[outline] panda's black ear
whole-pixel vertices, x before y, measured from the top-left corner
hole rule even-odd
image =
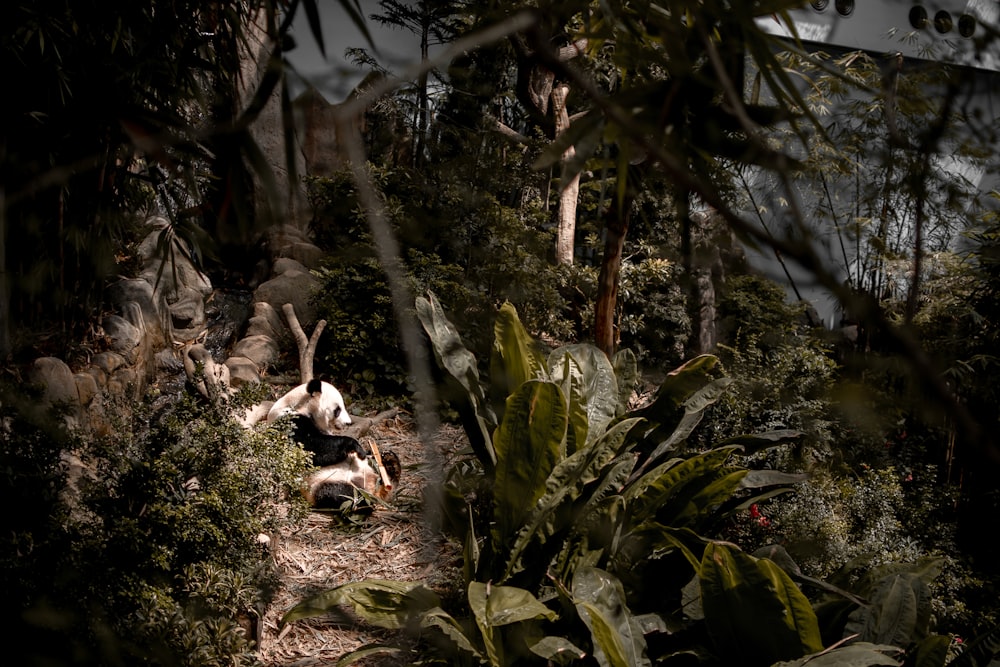
[[[322,381],[314,378],[307,383],[306,390],[309,395],[314,395],[318,394],[322,392]]]

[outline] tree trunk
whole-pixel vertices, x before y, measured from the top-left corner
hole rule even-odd
[[[615,314],[623,250],[629,224],[630,212],[633,196],[627,192],[619,208],[617,196],[613,201],[606,214],[606,231],[604,253],[598,280],[598,289],[595,307],[594,337],[596,346],[604,352],[610,359],[615,352],[618,340],[617,332],[615,328]]]
[[[6,256],[6,243],[7,239],[6,224],[6,204],[4,187],[0,186],[0,359],[6,359],[11,351],[11,315],[10,292],[7,269]],[[5,157],[3,146],[0,146],[0,163]]]
[[[563,154],[561,164],[561,185],[557,215],[557,229],[555,259],[557,264],[572,265],[574,259],[576,215],[580,180],[579,172],[568,178],[569,164],[575,156],[574,146],[569,146]],[[560,83],[553,88],[551,95],[552,108],[555,121],[555,135],[556,139],[569,128],[571,122],[565,105],[570,89],[566,83]]]

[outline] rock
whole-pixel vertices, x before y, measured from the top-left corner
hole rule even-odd
[[[139,346],[142,341],[142,331],[123,317],[116,315],[111,315],[104,318],[102,324],[105,334],[109,337],[111,350],[121,355],[131,364],[135,364],[139,356]]]
[[[259,383],[261,378],[258,366],[250,359],[244,356],[230,356],[224,363],[229,368],[231,386],[237,388],[244,384],[253,383]]]
[[[300,322],[303,327],[314,324],[316,319],[316,312],[310,301],[311,295],[318,289],[320,282],[318,278],[310,273],[305,271],[289,270],[262,284],[256,291],[254,297],[255,302],[266,302],[279,313],[285,303],[291,303]]]
[[[41,401],[43,407],[59,407],[63,422],[69,429],[76,429],[81,425],[83,412],[75,378],[72,372],[66,363],[56,357],[43,357],[35,360],[29,372],[29,381],[33,384],[40,386],[43,390]]]
[[[269,335],[277,341],[288,338],[290,331],[279,310],[274,308],[270,303],[262,302],[253,303],[254,315],[250,318],[247,335]]]
[[[290,272],[307,272],[308,268],[301,262],[295,259],[287,257],[281,257],[274,261],[272,271],[273,275],[278,276]]]
[[[234,347],[231,353],[231,357],[244,357],[254,363],[257,369],[262,370],[273,364],[279,353],[278,345],[272,337],[261,335],[248,336],[239,341]]]
[[[280,258],[293,260],[305,267],[311,269],[319,268],[324,253],[319,247],[311,243],[303,242],[295,242],[280,247],[277,252]]]
[[[154,299],[154,293],[152,285],[144,279],[121,279],[108,287],[108,298],[110,302],[120,313],[124,314],[128,303],[136,303],[142,316],[144,326],[139,327],[144,330],[150,349],[158,350],[166,346],[169,339],[169,321]]]
[[[42,357],[35,360],[29,372],[29,381],[43,387],[43,401],[50,405],[68,404],[74,406],[80,406],[79,394],[74,376],[68,365],[60,359],[53,357]]]
[[[155,354],[154,360],[156,369],[171,372],[178,372],[184,370],[183,362],[177,356],[172,349],[162,349]]]
[[[83,406],[88,406],[100,392],[98,384],[94,376],[90,373],[82,372],[73,374],[77,389],[79,402]]]
[[[154,292],[162,295],[168,302],[174,298],[182,287],[194,289],[204,297],[211,293],[212,289],[210,281],[197,267],[191,259],[191,254],[188,248],[174,236],[165,241],[164,235],[170,226],[166,219],[158,216],[149,219],[147,223],[153,229],[140,244],[139,253],[143,260],[142,277],[153,286]]]
[[[202,327],[206,323],[205,300],[204,295],[197,290],[183,285],[178,289],[175,300],[168,305],[173,326],[179,329],[190,329]]]
[[[92,364],[104,372],[107,376],[111,376],[117,369],[126,363],[125,359],[122,355],[112,352],[105,351],[97,354],[92,360]]]

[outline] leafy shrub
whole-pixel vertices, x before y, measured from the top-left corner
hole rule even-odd
[[[374,257],[363,256],[351,263],[329,260],[316,272],[322,283],[314,299],[319,316],[328,322],[317,348],[317,359],[338,383],[355,397],[375,402],[381,397],[405,395],[407,386],[407,369],[389,287],[382,267]],[[458,281],[458,267],[442,265],[439,258],[410,250],[407,258],[411,273],[409,279],[411,289],[418,290],[429,287],[451,294],[464,292]]]
[[[8,608],[16,612],[15,625],[24,641],[13,651],[30,663],[83,664],[224,665],[256,665],[253,640],[244,627],[263,610],[275,582],[266,547],[258,538],[303,515],[307,508],[296,492],[289,503],[281,499],[298,487],[308,459],[277,429],[246,430],[232,418],[228,408],[211,407],[186,394],[173,405],[154,411],[149,404],[108,406],[117,421],[107,438],[52,436],[23,421],[10,421],[8,444],[27,464],[14,471],[11,487],[21,494],[39,491],[38,499],[51,501],[60,479],[52,465],[53,454],[72,447],[91,471],[79,482],[79,496],[60,497],[70,505],[47,502],[48,512],[25,521],[11,549],[3,548],[4,563],[28,555],[15,572],[19,580]]]
[[[685,349],[691,333],[691,320],[686,308],[686,300],[681,288],[682,267],[674,262],[655,258],[645,258],[638,262],[626,261],[622,263],[618,308],[621,345],[634,351],[641,364],[649,367],[674,368],[683,361]]]
[[[465,543],[468,607],[475,619],[458,620],[443,610],[437,596],[419,583],[377,580],[348,583],[307,599],[288,612],[285,622],[323,613],[339,605],[349,605],[363,618],[383,627],[419,629],[422,635],[440,640],[428,647],[440,661],[502,665],[594,655],[600,664],[648,664],[647,657],[661,659],[690,652],[730,660],[750,642],[755,647],[752,664],[766,664],[820,650],[819,628],[806,599],[772,562],[751,557],[701,535],[744,504],[771,495],[794,478],[771,471],[753,473],[731,462],[738,448],[770,447],[796,435],[787,433],[742,437],[739,442],[700,452],[689,449],[687,438],[730,382],[719,375],[717,361],[709,355],[692,360],[667,377],[652,404],[626,414],[627,397],[635,376],[635,356],[624,354],[612,361],[594,347],[583,344],[560,347],[548,353],[528,335],[511,304],[504,304],[497,318],[488,389],[480,385],[477,364],[434,297],[417,301],[417,312],[448,380],[466,390],[466,429],[478,468],[459,463],[445,493],[455,504],[444,509]],[[668,627],[698,646],[651,649],[646,636]],[[682,591],[695,575],[706,614],[685,614]],[[376,649],[368,647],[345,659],[351,661]]]
[[[574,333],[556,274],[546,258],[552,234],[539,230],[545,213],[530,206],[518,209],[503,205],[486,192],[469,192],[468,183],[452,175],[417,173],[405,169],[393,170],[369,166],[370,175],[382,194],[383,203],[401,245],[406,278],[414,295],[431,289],[454,306],[459,324],[482,336],[469,340],[472,348],[485,355],[491,343],[486,329],[478,325],[505,299],[517,304],[530,328],[558,340]],[[311,226],[315,240],[327,253],[319,274],[323,284],[314,297],[319,315],[328,321],[316,359],[353,393],[370,399],[406,393],[406,369],[397,333],[398,329],[384,272],[377,260],[368,225],[356,201],[354,187],[347,172],[309,180],[309,192],[316,214]]]

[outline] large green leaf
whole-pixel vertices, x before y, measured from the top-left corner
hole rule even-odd
[[[639,377],[637,357],[634,352],[626,347],[617,351],[612,359],[612,364],[618,384],[618,404],[616,410],[616,415],[621,416],[627,412],[631,396]]]
[[[502,643],[502,634],[495,631],[497,627],[528,620],[546,619],[551,621],[557,619],[557,614],[540,602],[529,592],[520,588],[505,586],[495,586],[474,581],[469,583],[468,592],[469,604],[483,639],[491,665],[505,665],[505,648]]]
[[[931,616],[931,594],[928,586],[916,573],[902,572],[881,579],[870,595],[870,605],[858,608],[851,614],[844,632],[858,635],[859,640],[905,647],[922,640],[928,636]]]
[[[635,620],[627,606],[627,602],[621,582],[608,572],[592,567],[583,567],[576,570],[572,585],[572,596],[580,616],[591,631],[594,648],[594,656],[600,665],[620,667],[639,667],[652,664],[646,654],[646,645],[641,626]]]
[[[497,461],[494,492],[494,511],[493,544],[495,550],[505,551],[509,538],[514,535],[546,490],[546,480],[561,458],[568,425],[566,403],[558,386],[549,382],[532,380],[521,384],[509,398],[503,420],[496,432],[494,439]]]
[[[769,665],[777,661],[794,659],[822,649],[817,620],[809,602],[782,570],[765,559],[759,561],[739,551],[718,543],[711,543],[706,547],[701,564],[700,589],[705,621],[714,645],[721,656],[748,665]]]
[[[616,458],[629,431],[640,420],[632,419],[620,422],[594,442],[561,461],[554,468],[546,481],[545,493],[520,528],[511,548],[504,576],[501,580],[505,581],[523,568],[522,559],[532,545],[543,544],[557,533],[565,530],[570,523],[586,516],[589,510],[586,502],[582,509],[574,506],[584,489],[601,477],[606,468]],[[591,495],[587,503],[604,497],[605,487],[599,484],[590,488]],[[535,564],[543,568],[547,566],[547,558]],[[553,553],[559,550],[553,545],[546,552]],[[621,489],[617,486],[609,491],[617,492]],[[623,462],[623,468],[631,466],[628,462]]]
[[[358,616],[371,624],[388,629],[399,629],[405,626],[414,616],[418,616],[424,611],[440,606],[440,601],[435,593],[418,582],[406,582],[376,579],[348,583],[320,593],[304,600],[288,611],[281,620],[282,624],[326,614],[341,605],[351,607]]]
[[[433,293],[429,292],[427,298],[417,297],[415,306],[418,318],[430,340],[438,365],[446,371],[452,380],[464,390],[464,395],[450,397],[461,405],[467,405],[467,414],[462,414],[466,432],[473,450],[487,471],[492,471],[496,458],[490,437],[497,424],[497,418],[482,388],[476,358],[464,345],[457,330],[447,317]]]
[[[646,440],[652,439],[659,442],[648,457],[636,471],[632,477],[637,478],[647,469],[658,462],[662,457],[675,450],[687,439],[700,422],[706,408],[715,403],[732,381],[730,378],[720,378],[710,381],[689,395],[682,404],[684,411],[682,416],[668,436],[662,438],[663,429],[656,429]]]
[[[507,397],[513,393],[522,384],[530,380],[548,380],[547,361],[536,343],[526,331],[518,317],[516,310],[509,302],[505,302],[500,309],[494,325],[494,341],[490,363],[490,395],[496,415],[502,415]]]
[[[694,572],[699,571],[704,549],[709,541],[689,528],[676,528],[655,522],[647,522],[623,538],[620,548],[616,554],[615,566],[633,568],[633,563],[626,559],[659,560],[674,551],[679,552],[690,564]],[[639,546],[638,550],[630,544],[626,544],[625,540],[632,540]]]
[[[435,629],[459,652],[466,654],[477,661],[481,661],[483,657],[481,650],[466,633],[465,629],[451,616],[438,607],[424,613],[420,620],[421,627],[427,629]]]
[[[653,401],[648,405],[635,412],[634,416],[646,417],[650,422],[668,425],[677,424],[684,410],[684,404],[692,395],[713,380],[720,376],[718,369],[718,359],[711,355],[701,355],[670,372],[657,391]]]
[[[672,459],[651,470],[626,488],[624,494],[629,507],[629,527],[634,528],[654,518],[662,524],[675,527],[691,526],[730,498],[748,472],[746,469],[729,467],[726,463],[736,447],[714,449],[687,459]]]
[[[915,667],[944,667],[948,661],[949,650],[952,643],[952,637],[945,635],[930,635],[919,643],[913,651],[909,662]]]
[[[571,455],[579,448],[586,445],[590,424],[587,412],[587,402],[585,390],[585,379],[582,369],[572,355],[566,354],[561,357],[561,367],[550,369],[552,373],[552,381],[560,384],[567,401],[567,406],[570,429],[567,435],[567,444],[566,451],[567,455]]]
[[[563,358],[567,355],[571,356],[581,369],[584,380],[584,389],[583,398],[589,425],[590,438],[594,438],[603,433],[608,423],[615,417],[619,400],[618,384],[614,368],[602,350],[590,344],[575,344],[559,348],[550,354],[548,361],[549,369],[554,381],[559,382],[562,376]]]
[[[576,661],[583,660],[587,654],[564,637],[546,636],[529,646],[530,651],[553,664],[564,665],[571,664]]]
[[[800,659],[775,663],[772,667],[867,667],[882,666],[899,667],[902,663],[892,658],[888,654],[902,655],[902,651],[896,647],[876,645],[864,642],[856,642],[841,647],[815,654],[805,656]]]

